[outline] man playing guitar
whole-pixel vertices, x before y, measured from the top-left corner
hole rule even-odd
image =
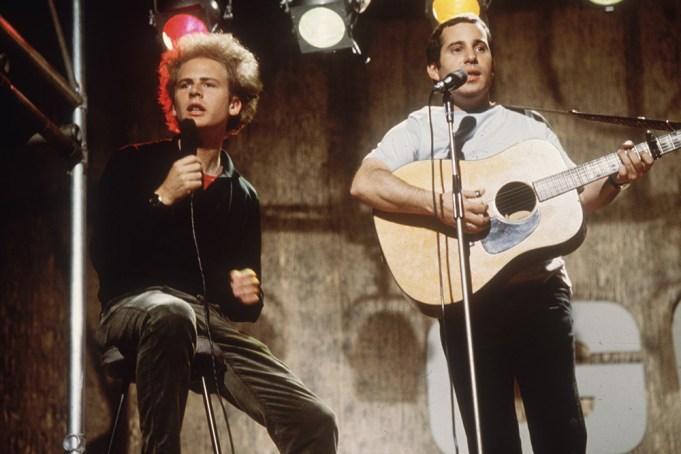
[[[522,269],[512,269],[504,264],[500,266],[502,278],[482,283],[472,297],[471,316],[483,448],[486,453],[522,453],[515,408],[515,382],[520,388],[535,453],[584,453],[586,449],[586,431],[575,379],[574,344],[570,298],[570,283],[560,251],[555,255],[529,254],[530,260],[524,260]],[[508,109],[491,102],[489,93],[494,77],[492,38],[487,25],[477,16],[464,14],[440,24],[431,35],[426,48],[428,76],[436,83],[457,70],[465,70],[469,77],[461,87],[451,91],[454,108],[455,144],[464,164],[486,163],[478,178],[462,167],[464,233],[472,240],[498,235],[498,239],[473,245],[471,255],[480,251],[493,259],[510,253],[532,239],[532,235],[551,236],[541,232],[541,224],[551,207],[539,207],[531,188],[532,203],[518,212],[504,211],[499,194],[509,189],[490,177],[494,168],[513,176],[512,161],[518,169],[530,168],[543,157],[562,170],[575,168],[556,136],[540,118]],[[351,194],[377,211],[381,223],[405,216],[418,219],[414,225],[439,217],[439,230],[448,231],[456,222],[450,187],[431,187],[430,159],[450,159],[450,138],[443,108],[432,108],[432,123],[424,107],[390,130],[362,163],[352,183]],[[581,225],[583,214],[598,210],[612,201],[623,187],[648,172],[654,161],[653,157],[628,140],[613,156],[616,162],[611,170],[563,195],[578,207],[577,225]],[[476,429],[462,304],[448,304],[443,312],[429,313],[439,318],[452,381],[456,392],[471,452],[477,452]],[[411,259],[410,252],[422,256],[423,263],[406,272],[418,281],[437,258],[415,248],[400,254]],[[410,173],[401,171],[419,160],[428,164],[427,183],[410,182]],[[449,289],[448,301],[458,302],[461,298]],[[472,273],[476,273],[476,262],[472,256]],[[382,243],[388,264],[390,260],[386,246]],[[510,245],[501,240],[510,236]],[[544,218],[537,218],[543,208]]]

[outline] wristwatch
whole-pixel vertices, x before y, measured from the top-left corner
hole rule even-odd
[[[164,206],[162,199],[160,195],[156,193],[153,193],[151,197],[149,199],[149,204],[153,207],[160,207]]]

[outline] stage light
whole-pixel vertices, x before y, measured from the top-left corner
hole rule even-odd
[[[432,14],[436,22],[441,23],[457,15],[465,13],[472,13],[479,16],[480,14],[480,6],[478,0],[432,0]]]
[[[617,4],[621,3],[624,0],[588,0],[592,3],[598,6],[608,7],[612,7]]]
[[[208,28],[204,23],[193,15],[185,14],[180,14],[172,17],[164,24],[162,35],[162,39],[167,49],[172,49],[175,42],[181,37],[187,34],[196,33],[208,33]]]
[[[607,13],[615,11],[615,6],[621,3],[624,0],[587,0],[591,7],[597,8],[601,8]]]
[[[150,13],[150,23],[157,28],[160,40],[165,44],[166,48],[171,49],[176,41],[182,36],[193,33],[207,33],[216,31],[222,17],[222,8],[218,0],[154,0],[154,8]],[[231,6],[225,12],[225,17],[230,14]]]
[[[359,48],[352,36],[352,30],[359,14],[365,11],[371,0],[284,0],[285,6],[291,17],[301,53],[320,52],[351,48],[355,54],[360,54]]]

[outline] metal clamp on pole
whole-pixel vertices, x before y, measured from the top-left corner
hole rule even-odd
[[[85,452],[86,440],[84,434],[68,434],[65,438],[63,442],[63,446],[64,452],[69,453],[81,453]]]
[[[29,114],[31,122],[37,133],[41,135],[46,141],[56,148],[59,153],[67,160],[69,169],[77,163],[83,158],[81,143],[82,143],[82,136],[80,128],[74,124],[70,124],[60,127],[53,122],[31,101],[20,91],[11,82],[7,75],[0,71],[0,88],[9,92],[17,102],[22,109]]]

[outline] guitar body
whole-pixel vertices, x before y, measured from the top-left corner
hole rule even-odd
[[[516,145],[495,156],[481,160],[460,162],[462,186],[468,189],[485,189],[484,199],[489,205],[491,228],[483,234],[467,238],[470,246],[471,290],[473,294],[505,281],[527,265],[572,252],[582,243],[585,233],[583,211],[575,189],[543,201],[537,196],[532,182],[566,170],[566,165],[553,145],[541,140],[529,140]],[[376,210],[374,214],[375,225],[384,257],[399,287],[422,313],[435,317],[440,316],[440,280],[438,276],[442,271],[444,304],[459,303],[463,298],[459,263],[458,242],[455,228],[447,226],[429,216],[389,213]],[[410,163],[396,170],[394,175],[417,187],[432,190],[432,162],[428,160]],[[435,192],[451,191],[452,170],[450,160],[437,160],[435,164]]]

